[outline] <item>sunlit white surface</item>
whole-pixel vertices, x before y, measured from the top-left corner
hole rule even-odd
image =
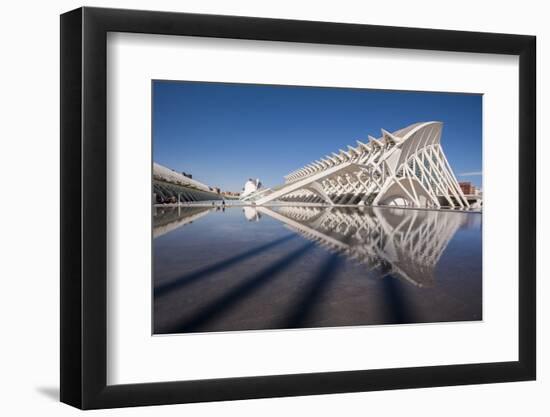
[[[444,153],[441,143],[443,122],[417,122],[391,133],[382,129],[382,136],[378,138],[370,136],[367,144],[357,140],[357,145],[326,156],[286,175],[284,184],[257,195],[250,195],[247,201],[254,201],[258,206],[277,201],[356,205],[382,205],[405,206],[421,208],[439,208],[443,207],[469,209],[470,205],[462,191]],[[256,191],[251,189],[245,195],[251,194]]]
[[[202,190],[206,191],[210,191],[210,188],[206,185],[202,183],[191,178],[187,177],[180,173],[172,170],[157,163],[153,163],[153,178],[158,179],[164,180],[168,182],[189,186]]]
[[[260,183],[259,179],[253,180],[254,179],[250,179],[245,183],[241,197],[245,197],[259,190],[260,186],[259,188]]]

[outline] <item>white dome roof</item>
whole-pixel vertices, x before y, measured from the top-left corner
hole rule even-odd
[[[255,192],[261,187],[261,183],[260,183],[259,179],[253,180],[254,179],[250,179],[245,183],[242,195],[243,196],[245,196]]]

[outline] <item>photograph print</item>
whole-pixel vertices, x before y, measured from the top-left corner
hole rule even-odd
[[[483,198],[482,151],[482,94],[206,82],[171,80],[152,80],[152,254],[153,335],[216,332],[330,328],[359,326],[482,321],[482,220]]]

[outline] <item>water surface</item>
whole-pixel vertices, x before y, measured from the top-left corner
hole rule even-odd
[[[241,207],[222,208],[196,207],[154,208],[153,253],[154,334],[326,327],[482,320],[482,233],[480,213],[382,208],[356,208],[280,206],[267,208]]]

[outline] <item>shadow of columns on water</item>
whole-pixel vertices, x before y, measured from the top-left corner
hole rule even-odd
[[[328,291],[337,274],[337,270],[345,262],[339,254],[330,254],[327,260],[322,263],[318,270],[311,275],[313,277],[301,296],[293,302],[293,307],[278,325],[274,326],[277,328],[300,328],[306,326],[315,308],[319,303],[322,298]]]
[[[397,276],[420,287],[433,287],[435,283],[434,270],[447,246],[457,231],[465,221],[465,213],[452,213],[437,211],[363,207],[359,208],[335,208],[292,206],[282,206],[275,209],[261,207],[262,212],[284,223],[297,233],[332,252],[340,253],[357,263],[364,265],[366,273],[381,266],[388,269],[387,273]]]
[[[218,317],[224,312],[243,301],[261,288],[275,279],[283,276],[281,273],[295,263],[309,251],[315,247],[315,243],[309,242],[269,266],[245,279],[241,284],[235,287],[222,296],[202,308],[192,317],[169,327],[165,330],[155,333],[183,333],[200,331],[207,324]]]
[[[389,274],[379,279],[379,281],[383,298],[383,314],[385,323],[390,324],[401,324],[415,322],[417,319],[415,312],[408,301],[404,292],[402,280]]]
[[[281,238],[241,253],[235,256],[213,264],[177,278],[168,283],[157,286],[154,289],[154,296],[155,298],[159,297],[190,284],[209,275],[223,271],[223,270],[241,262],[245,261],[266,251],[270,250],[291,240],[298,236],[294,234],[284,236]]]

